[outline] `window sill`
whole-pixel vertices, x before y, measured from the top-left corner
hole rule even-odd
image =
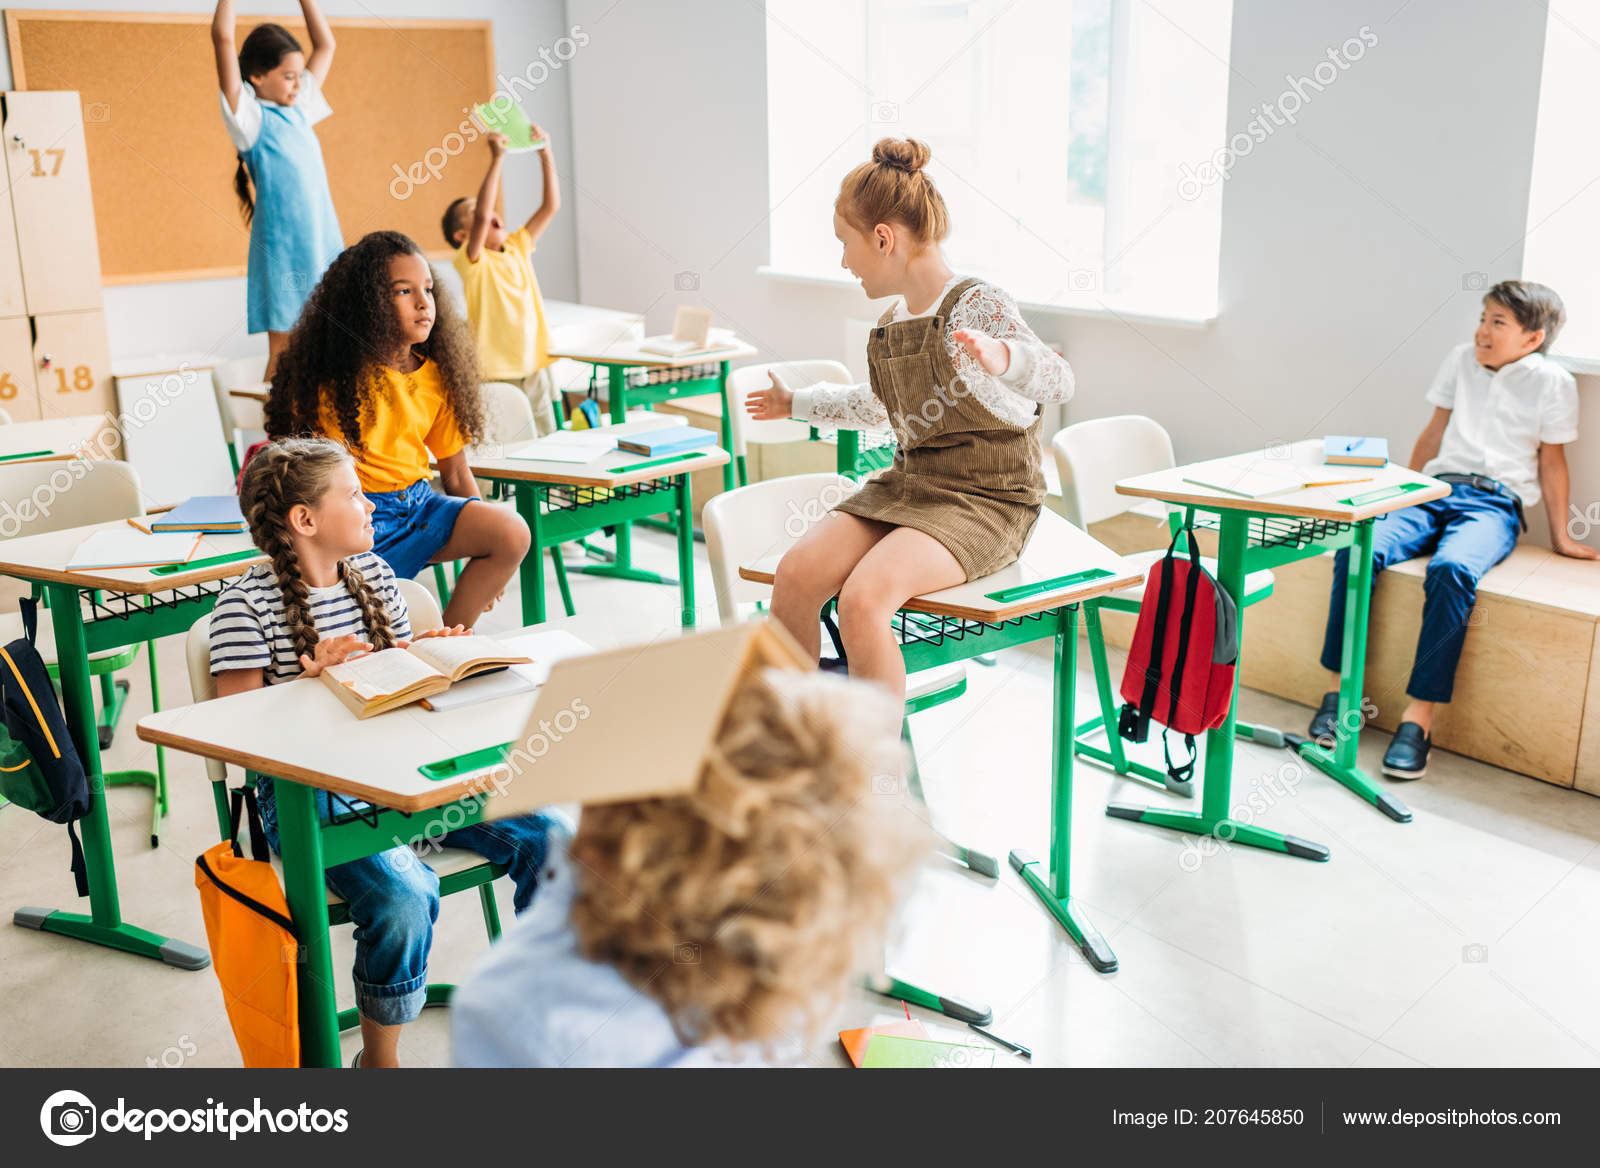
[[[1575,375],[1600,375],[1600,357],[1586,357],[1561,354],[1557,353],[1552,358],[1556,363]]]
[[[1018,305],[1025,311],[1051,313],[1068,316],[1196,330],[1205,330],[1216,320],[1215,314],[1191,314],[1140,307],[1129,302],[1089,295],[1072,303],[1046,304],[1023,300]],[[849,276],[794,272],[763,265],[756,269],[758,275],[778,282],[828,288],[860,290],[859,282]],[[1600,361],[1591,362],[1594,368],[1586,371],[1600,372]]]

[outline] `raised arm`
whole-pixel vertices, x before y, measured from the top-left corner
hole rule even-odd
[[[1410,469],[1420,472],[1422,467],[1438,455],[1443,436],[1452,413],[1451,409],[1436,406],[1432,417],[1419,436],[1408,463]]]
[[[306,62],[306,70],[316,76],[319,84],[325,82],[335,53],[336,42],[330,26],[314,0],[301,0],[301,6],[311,42],[311,52]]]
[[[524,229],[529,235],[531,244],[536,242],[560,208],[559,183],[549,136],[538,124],[530,126],[534,140],[545,139],[545,145],[540,155],[543,184],[543,200],[538,208],[525,223]]]
[[[489,229],[495,203],[499,192],[506,139],[503,135],[492,133],[486,136],[492,160],[477,192],[473,219],[469,229],[466,245],[467,260],[475,263],[480,258]]]
[[[237,113],[241,84],[235,40],[235,18],[233,0],[218,0],[211,30],[219,86],[232,112]]]

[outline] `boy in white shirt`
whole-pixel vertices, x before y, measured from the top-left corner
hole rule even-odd
[[[1407,692],[1410,699],[1381,767],[1392,778],[1415,779],[1425,774],[1435,704],[1451,700],[1454,677],[1480,578],[1510,553],[1526,524],[1522,512],[1544,498],[1550,518],[1553,550],[1569,557],[1594,560],[1600,553],[1570,537],[1564,526],[1570,484],[1563,445],[1577,439],[1578,403],[1574,377],[1545,356],[1566,318],[1560,296],[1544,285],[1513,279],[1488,290],[1473,342],[1450,351],[1425,398],[1436,407],[1411,455],[1408,466],[1453,484],[1450,496],[1388,514],[1374,524],[1373,571],[1432,552],[1425,576],[1422,626]],[[1336,556],[1332,597],[1321,662],[1331,675],[1331,687],[1310,724],[1310,736],[1326,743],[1335,738],[1349,551]]]

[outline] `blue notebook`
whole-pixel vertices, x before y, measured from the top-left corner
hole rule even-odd
[[[617,439],[617,447],[622,450],[649,456],[681,453],[701,448],[715,446],[720,436],[715,432],[688,426],[669,426]]]
[[[1382,467],[1388,463],[1387,438],[1369,438],[1346,436],[1326,436],[1324,442],[1324,464]]]
[[[241,533],[247,529],[237,495],[221,496],[198,496],[192,497],[163,515],[152,517],[148,527],[155,533],[174,532]]]

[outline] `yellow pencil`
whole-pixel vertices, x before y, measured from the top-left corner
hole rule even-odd
[[[141,531],[146,534],[154,534],[153,530],[149,527],[139,522],[132,518],[128,518],[126,521],[129,525]]]

